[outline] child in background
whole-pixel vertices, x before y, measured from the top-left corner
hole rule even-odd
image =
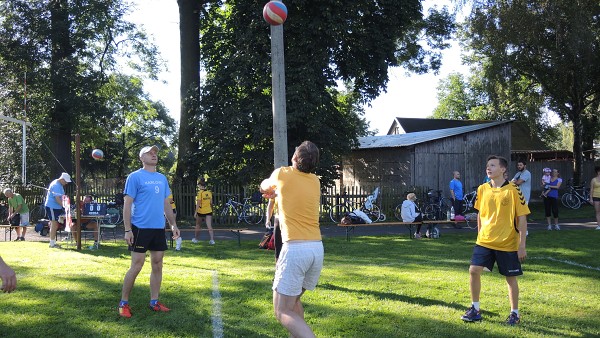
[[[545,198],[550,191],[549,185],[551,180],[551,174],[552,170],[549,168],[544,168],[543,171],[542,182],[544,186],[544,190],[541,195],[540,197],[541,197]]]

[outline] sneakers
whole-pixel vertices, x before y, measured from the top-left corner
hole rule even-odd
[[[468,322],[480,321],[482,318],[480,312],[473,307],[475,306],[471,306],[465,313],[461,318],[463,321]]]
[[[550,225],[548,225],[547,230],[550,231],[552,230],[552,226]]]
[[[214,245],[215,243],[215,241],[214,240],[210,240],[209,243],[209,245]]]
[[[414,236],[415,239],[421,239],[422,237],[420,233],[415,233]]]
[[[49,248],[60,248],[62,247],[58,244],[54,243],[55,244],[51,244],[50,243]]]
[[[594,229],[596,230],[600,230],[600,226],[597,226],[598,227]]]
[[[198,243],[199,241],[195,238],[194,237],[191,241],[193,242],[191,243]]]
[[[511,311],[505,323],[512,326],[520,323],[520,318],[516,313]]]
[[[554,230],[561,230],[559,225],[557,223],[554,228],[556,229]]]
[[[161,312],[167,312],[171,310],[162,304],[163,303],[158,302],[153,306],[149,305],[150,309],[154,311]]]
[[[131,313],[130,308],[128,304],[125,304],[125,305],[121,307],[121,306],[118,307],[118,311],[120,316],[122,317],[129,318],[131,317]]]
[[[89,250],[96,250],[100,247],[99,246],[98,242],[94,242],[94,244],[89,247]]]

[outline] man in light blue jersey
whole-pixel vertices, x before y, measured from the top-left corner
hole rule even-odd
[[[146,252],[150,251],[151,268],[150,285],[151,298],[149,307],[152,311],[165,312],[171,310],[158,301],[162,277],[162,271],[164,252],[167,248],[165,239],[164,220],[165,215],[172,230],[174,239],[179,238],[180,233],[170,203],[169,195],[171,194],[167,179],[164,175],[156,171],[158,159],[158,146],[144,146],[139,153],[139,157],[144,167],[128,175],[125,185],[123,213],[125,233],[125,239],[131,252],[131,265],[124,278],[121,301],[118,308],[120,316],[127,318],[131,317],[131,311],[129,305],[129,295],[137,277],[145,262]]]
[[[70,175],[67,173],[63,172],[59,178],[52,181],[49,186],[45,200],[46,217],[51,220],[50,229],[50,248],[56,248],[61,247],[56,244],[56,232],[57,234],[59,216],[65,213],[62,203],[63,196],[65,195],[64,186],[68,183],[72,182]]]

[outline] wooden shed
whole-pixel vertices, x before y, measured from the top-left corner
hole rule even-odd
[[[511,147],[511,125],[513,121],[497,121],[458,127],[382,136],[372,136],[359,138],[359,148],[354,150],[350,158],[344,161],[342,182],[343,186],[370,186],[393,187],[405,191],[412,190],[413,187],[428,187],[435,190],[443,190],[445,197],[449,195],[449,182],[452,178],[453,171],[458,170],[461,174],[465,190],[469,191],[473,186],[478,186],[485,178],[485,164],[487,156],[494,154],[503,156],[510,161]]]

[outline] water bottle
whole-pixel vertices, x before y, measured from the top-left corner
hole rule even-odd
[[[446,213],[447,221],[449,221],[451,220],[451,215],[450,210],[447,210],[447,215]]]
[[[450,210],[450,220],[454,220],[455,218],[455,212],[453,206],[452,206]]]

